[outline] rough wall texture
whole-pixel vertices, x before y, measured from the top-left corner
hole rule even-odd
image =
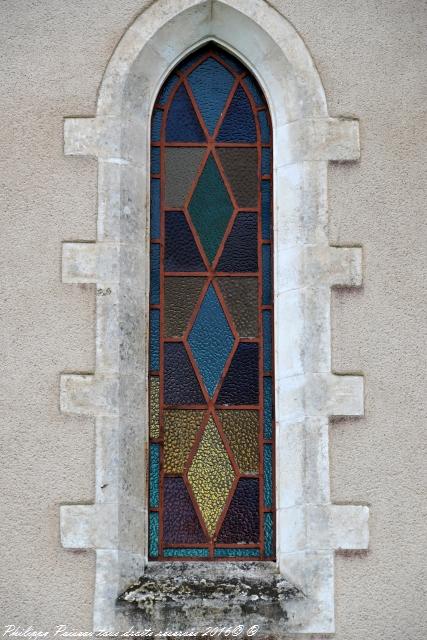
[[[329,191],[332,244],[363,244],[365,261],[364,288],[334,294],[333,319],[334,369],[339,372],[364,372],[366,379],[366,418],[333,422],[331,443],[333,500],[371,503],[371,550],[363,557],[337,557],[337,639],[424,639],[427,625],[423,611],[422,541],[426,533],[422,518],[422,488],[425,483],[425,433],[426,289],[426,219],[422,206],[426,152],[425,87],[423,83],[427,13],[425,4],[416,0],[367,0],[355,7],[353,0],[278,1],[274,3],[300,32],[316,62],[327,93],[330,114],[355,116],[361,119],[362,160],[360,164],[330,165]],[[94,369],[94,287],[60,284],[61,241],[95,238],[96,162],[62,156],[62,117],[94,113],[97,88],[114,45],[144,5],[140,0],[80,1],[76,2],[12,0],[1,4],[1,129],[0,178],[2,192],[1,313],[2,339],[1,436],[2,495],[6,495],[0,527],[3,540],[0,621],[49,629],[60,623],[90,629],[93,582],[93,555],[62,550],[59,540],[59,503],[92,502],[94,430],[89,419],[59,415],[59,373],[67,370],[90,371]]]

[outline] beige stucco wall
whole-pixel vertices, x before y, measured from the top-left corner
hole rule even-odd
[[[366,377],[366,418],[337,421],[331,426],[331,452],[334,501],[371,504],[371,550],[362,556],[337,556],[337,639],[417,640],[425,637],[427,624],[423,607],[422,543],[427,531],[422,519],[425,449],[426,275],[425,169],[426,157],[425,80],[427,7],[418,0],[316,1],[294,0],[273,2],[297,28],[313,56],[326,90],[330,114],[360,117],[362,162],[330,166],[329,196],[331,220],[330,244],[362,244],[365,258],[364,288],[334,293],[333,314],[334,369],[339,372],[363,372]],[[61,241],[95,239],[96,161],[62,156],[62,117],[93,115],[100,77],[117,41],[145,4],[138,0],[83,0],[67,3],[57,0],[7,0],[1,4],[0,179],[2,195],[1,308],[1,461],[4,507],[0,522],[2,540],[0,622],[47,629],[63,623],[79,629],[90,629],[94,568],[93,554],[64,551],[59,543],[59,504],[93,502],[94,450],[93,426],[90,419],[60,415],[58,396],[60,372],[94,370],[94,287],[60,284]]]

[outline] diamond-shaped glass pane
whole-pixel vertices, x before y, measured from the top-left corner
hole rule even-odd
[[[195,189],[189,207],[189,212],[209,261],[212,262],[216,254],[233,211],[233,205],[214,158],[209,156]]]
[[[208,532],[211,537],[214,533],[220,516],[226,503],[234,478],[234,472],[220,436],[214,421],[210,417],[204,432],[197,451],[188,472],[188,478]]]
[[[215,390],[234,342],[234,338],[229,325],[214,288],[210,285],[204,298],[188,338],[189,344],[208,391],[211,396]]]

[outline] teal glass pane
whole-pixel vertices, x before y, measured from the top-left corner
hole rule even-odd
[[[156,512],[150,512],[149,517],[149,556],[154,558],[158,557],[158,552],[159,530],[159,514]]]
[[[249,90],[254,101],[257,106],[265,106],[265,100],[262,92],[257,82],[252,76],[249,75],[244,78],[244,84]]]
[[[269,512],[264,514],[264,553],[265,557],[273,557],[273,514]]]
[[[262,150],[261,169],[262,175],[270,175],[271,173],[271,149],[268,147],[263,147]]]
[[[151,178],[151,189],[150,212],[150,235],[151,239],[160,239],[160,180],[156,178]]]
[[[158,444],[151,444],[150,447],[149,478],[149,503],[150,507],[159,507],[159,487],[160,465],[160,448]]]
[[[220,174],[214,158],[210,155],[197,184],[189,206],[189,212],[210,263],[214,259],[233,211],[233,206],[229,195]]]
[[[155,109],[153,112],[151,124],[151,142],[159,142],[160,140],[161,127],[163,118],[163,110]]]
[[[197,67],[188,77],[188,79],[192,92],[210,134],[213,134],[217,122],[223,110],[228,96],[234,82],[234,78],[230,72],[225,69],[226,68],[213,58],[207,58],[204,62]]]
[[[184,557],[186,558],[191,557],[209,557],[209,550],[205,548],[164,548],[164,557]]]
[[[159,174],[160,172],[160,147],[151,147],[151,173],[154,174]]]
[[[272,409],[272,377],[264,377],[263,382],[264,403],[263,410],[263,423],[264,439],[272,439],[272,424],[273,420]]]
[[[159,304],[160,300],[160,245],[152,243],[150,247],[150,304]]]
[[[271,311],[263,311],[262,315],[263,323],[263,348],[264,370],[266,372],[270,372],[272,369],[272,330],[271,323],[272,317]]]
[[[152,309],[150,312],[150,335],[149,340],[150,362],[150,371],[158,371],[160,363],[159,353],[160,347],[160,311],[156,309]]]
[[[251,548],[216,548],[214,552],[214,557],[259,557],[260,554],[259,549]]]
[[[188,341],[208,392],[212,396],[234,343],[234,338],[214,288],[210,284],[195,320],[194,324],[189,335]]]
[[[272,507],[272,444],[265,444],[264,447],[263,457],[264,469],[264,506],[268,508]]]
[[[261,139],[262,143],[270,144],[271,140],[271,136],[270,127],[266,111],[259,111],[258,114],[259,121],[261,133]]]
[[[270,245],[262,245],[262,264],[263,274],[262,279],[263,283],[262,290],[262,301],[263,305],[270,305],[272,300],[271,279],[271,260]]]
[[[262,217],[262,240],[270,240],[271,236],[271,180],[263,180],[261,186]]]

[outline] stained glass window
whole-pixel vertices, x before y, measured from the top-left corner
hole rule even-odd
[[[149,555],[150,559],[272,559],[274,555],[274,406],[272,300],[272,142],[270,118],[264,95],[253,77],[236,58],[215,46],[208,45],[183,61],[164,83],[153,110],[151,149],[151,209],[150,365],[149,380],[150,426],[149,467]]]

